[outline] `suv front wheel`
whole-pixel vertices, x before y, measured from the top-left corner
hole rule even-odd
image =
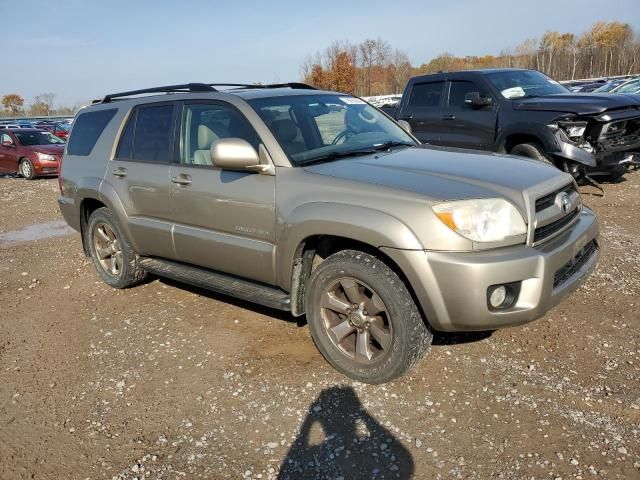
[[[416,365],[429,348],[432,336],[405,284],[391,268],[374,256],[354,250],[344,250],[328,257],[312,273],[306,291],[306,304],[307,318],[313,340],[324,357],[337,369],[349,377],[363,382],[375,384],[389,381],[401,375]]]
[[[146,278],[147,274],[139,265],[137,256],[123,234],[112,214],[108,208],[99,208],[92,213],[89,219],[84,238],[85,243],[88,247],[92,260],[101,278],[111,287],[120,289],[130,287],[140,283]]]

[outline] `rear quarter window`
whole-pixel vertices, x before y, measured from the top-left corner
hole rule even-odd
[[[74,122],[67,148],[67,155],[86,156],[90,155],[98,139],[106,127],[117,111],[117,109],[109,109],[83,113],[78,116]]]

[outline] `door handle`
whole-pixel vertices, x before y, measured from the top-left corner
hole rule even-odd
[[[126,177],[127,173],[126,174],[126,169],[122,167],[118,167],[117,169],[112,172],[112,173],[114,176],[122,178],[122,177]]]
[[[442,120],[455,120],[455,115],[446,115],[442,117]]]
[[[178,185],[185,186],[190,185],[192,182],[191,177],[188,175],[180,175],[176,177],[172,177],[171,182]]]

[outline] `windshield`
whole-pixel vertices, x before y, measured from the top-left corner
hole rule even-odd
[[[25,146],[44,145],[51,145],[64,144],[63,140],[55,136],[49,132],[43,131],[31,131],[29,132],[15,132],[15,135],[18,139],[21,145]]]
[[[504,98],[509,99],[527,98],[557,94],[565,94],[570,92],[567,89],[554,80],[537,71],[523,70],[515,70],[513,71],[500,71],[486,74],[489,79],[500,92]]]
[[[298,165],[326,159],[332,159],[352,154],[373,152],[377,149],[386,148],[402,145],[415,146],[417,142],[394,122],[385,115],[359,98],[335,94],[317,94],[274,97],[249,100],[250,104],[270,129],[293,164]]]
[[[640,88],[640,80],[636,80],[629,82],[619,87],[616,91],[616,93],[637,93]]]

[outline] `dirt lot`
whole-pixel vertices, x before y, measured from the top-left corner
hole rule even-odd
[[[79,235],[64,230],[56,204],[57,181],[0,178],[0,479],[265,478],[470,478],[543,479],[640,478],[640,174],[630,174],[625,182],[607,186],[605,199],[585,195],[585,202],[596,210],[602,223],[603,260],[587,284],[543,319],[521,328],[464,336],[438,335],[428,356],[410,375],[385,386],[370,386],[348,381],[327,365],[316,350],[306,328],[288,316],[158,279],[135,289],[116,292],[102,283],[81,251]],[[47,226],[14,233],[24,227],[48,222]]]

